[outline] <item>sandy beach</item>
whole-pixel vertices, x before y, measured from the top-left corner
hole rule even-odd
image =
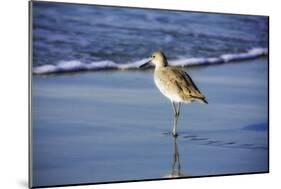
[[[181,175],[188,177],[227,174],[261,172],[268,172],[268,102],[267,57],[243,62],[236,62],[222,65],[185,68],[198,87],[206,95],[209,105],[196,103],[184,105],[178,123],[179,136],[175,141],[169,133],[172,129],[173,117],[170,103],[156,88],[153,82],[153,70],[123,71],[107,71],[41,76],[33,75],[32,84],[32,130],[33,186],[59,185],[75,183],[95,183],[128,180],[154,179],[165,178],[170,174],[173,164],[173,156],[176,145],[178,150]]]

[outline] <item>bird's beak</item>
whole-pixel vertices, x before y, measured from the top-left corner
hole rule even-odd
[[[148,60],[150,61],[143,63],[145,64],[140,65],[139,68],[144,68],[151,64],[151,60]]]

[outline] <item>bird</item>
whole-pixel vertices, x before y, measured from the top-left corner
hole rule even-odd
[[[190,103],[196,101],[201,103],[208,104],[206,97],[202,94],[189,75],[183,70],[177,67],[169,65],[167,59],[165,55],[162,51],[156,51],[149,57],[148,61],[138,67],[141,68],[145,67],[148,65],[152,65],[155,67],[154,72],[154,80],[155,84],[161,93],[170,100],[172,105],[174,116],[174,122],[172,132],[172,136],[177,136],[176,128],[177,126],[177,121],[179,117],[180,113],[181,105],[183,103]]]

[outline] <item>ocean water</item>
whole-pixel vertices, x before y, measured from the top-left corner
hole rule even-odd
[[[87,70],[98,70],[110,68],[121,68],[122,69],[138,67],[140,61],[150,56],[151,53],[156,50],[162,50],[167,56],[169,60],[174,60],[175,64],[180,65],[228,62],[232,60],[227,55],[231,54],[234,59],[244,59],[255,58],[263,55],[267,55],[268,41],[268,17],[201,13],[160,10],[138,9],[132,9],[116,7],[108,7],[89,5],[80,5],[55,3],[33,2],[33,72],[39,74]]]
[[[32,97],[32,164],[33,186],[42,186],[134,180],[168,178],[181,176],[190,177],[213,175],[247,173],[268,172],[268,110],[267,59],[256,59],[248,62],[186,69],[202,92],[206,95],[209,104],[205,105],[197,103],[183,105],[177,129],[179,135],[176,140],[169,134],[172,130],[173,118],[172,107],[170,103],[155,87],[151,69],[145,72],[137,71],[124,71],[90,72],[84,73],[43,76],[35,76],[33,80]]]
[[[31,154],[32,186],[44,186],[152,179],[246,173],[263,173],[268,171],[268,57],[268,17],[250,16],[138,9],[39,2],[33,2],[33,25],[32,98],[32,125],[31,132],[32,148]],[[208,105],[194,103],[182,106],[181,116],[178,122],[178,137],[174,138],[170,135],[173,119],[171,104],[156,88],[153,82],[153,69],[139,70],[138,66],[143,63],[152,52],[161,49],[167,56],[170,65],[183,66],[208,100]]]

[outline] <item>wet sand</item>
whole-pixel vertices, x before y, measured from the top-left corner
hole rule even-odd
[[[33,149],[33,186],[42,186],[86,183],[94,183],[127,180],[156,179],[160,178],[171,177],[172,169],[176,169],[174,176],[199,176],[259,172],[268,172],[268,106],[267,59],[262,58],[245,62],[214,66],[196,67],[186,69],[198,87],[207,98],[209,105],[195,103],[182,106],[178,127],[179,136],[175,139],[168,133],[172,130],[173,118],[171,103],[155,88],[152,70],[144,71],[105,71],[49,76],[33,76],[32,101],[33,127],[32,131]],[[174,155],[178,152],[178,160]],[[178,163],[181,163],[178,171]]]

